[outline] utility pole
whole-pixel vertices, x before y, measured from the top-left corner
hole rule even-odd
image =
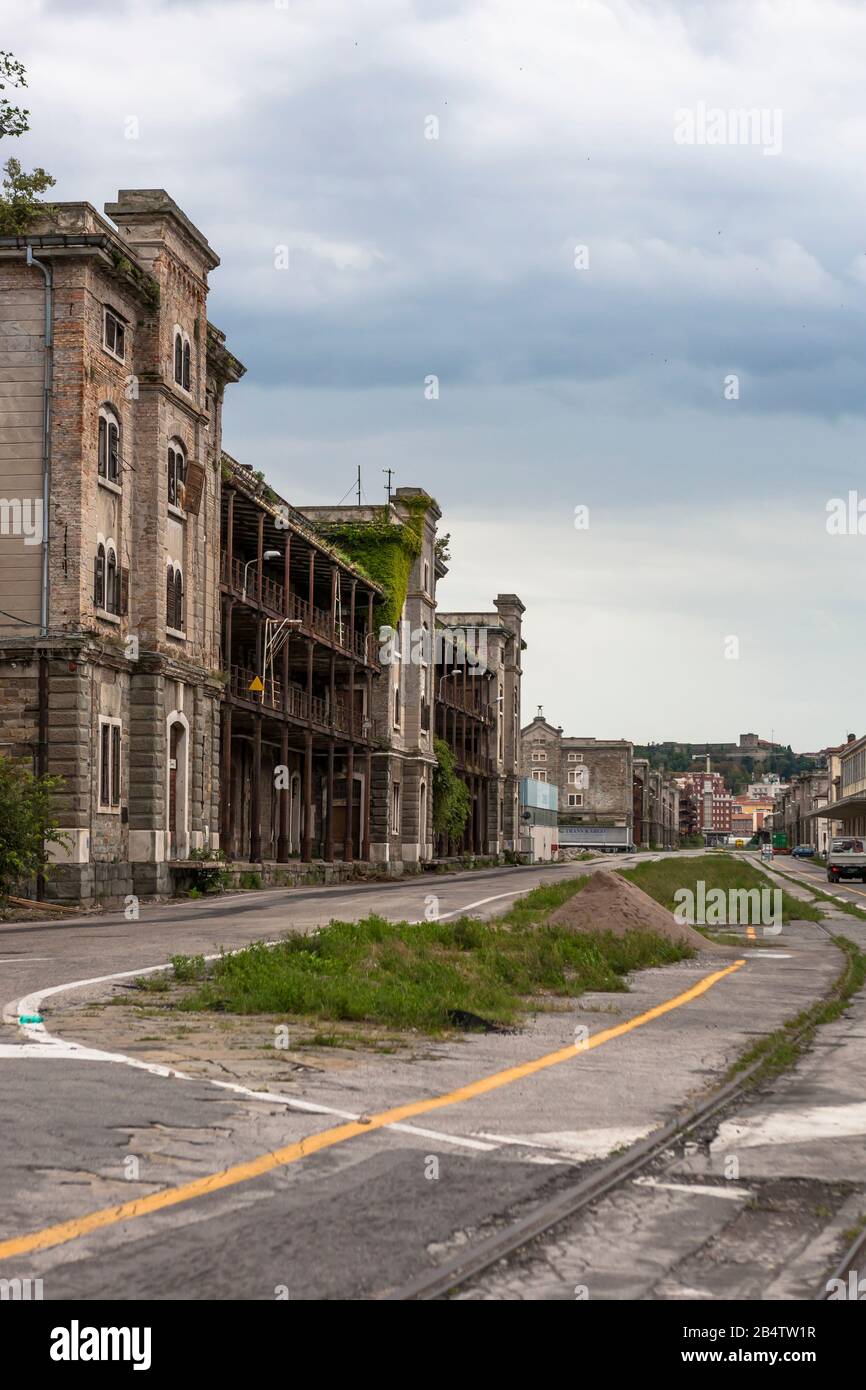
[[[357,505],[361,507],[361,497],[362,493],[361,482],[361,467],[359,463],[357,470]]]
[[[383,468],[382,471],[387,474],[387,480],[386,487],[388,503],[390,504],[392,487],[391,486],[391,481],[393,474],[393,470],[390,468]]]

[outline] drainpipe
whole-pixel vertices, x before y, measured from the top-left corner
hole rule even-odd
[[[49,509],[51,466],[51,407],[53,379],[53,279],[50,267],[33,256],[32,248],[29,244],[26,249],[26,264],[41,269],[45,282],[44,338],[43,442],[42,465],[42,510],[41,519],[42,535],[40,617],[40,634],[43,639],[48,636],[49,592]],[[43,645],[38,656],[38,722],[37,775],[44,776],[48,767],[48,730],[49,674],[47,649]],[[45,891],[44,876],[40,874],[37,879],[37,900],[44,900]]]

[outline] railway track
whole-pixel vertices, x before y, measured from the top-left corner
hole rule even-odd
[[[746,1095],[752,1081],[765,1063],[760,1058],[737,1076],[691,1106],[623,1154],[609,1161],[584,1179],[540,1204],[531,1212],[387,1295],[385,1301],[432,1301],[454,1295],[497,1264],[506,1261],[590,1207],[595,1202],[641,1172],[677,1142]],[[851,1246],[831,1277],[843,1279],[866,1258],[866,1229]],[[829,1298],[826,1283],[814,1295],[815,1301]],[[816,924],[829,939],[833,934],[824,925]],[[793,1037],[803,1038],[806,1028]]]

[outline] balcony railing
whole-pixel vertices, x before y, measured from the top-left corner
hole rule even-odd
[[[283,713],[305,722],[309,720],[327,730],[332,728],[329,703],[325,698],[313,695],[309,697],[304,689],[295,683],[288,684],[285,706],[283,699],[283,684],[280,679],[264,680],[264,691],[249,689],[257,677],[253,669],[233,665],[230,670],[230,690],[235,697],[277,713]],[[375,732],[372,722],[356,710],[352,715],[345,701],[338,698],[334,704],[333,730],[362,739],[372,737]]]
[[[450,682],[442,679],[439,683],[437,699],[443,704],[489,722],[493,722],[494,714],[493,707],[486,698],[486,691]]]
[[[302,631],[334,644],[369,665],[378,667],[378,641],[375,633],[351,631],[346,620],[333,620],[330,612],[311,605],[299,595],[289,592],[288,617],[299,622]],[[257,575],[252,566],[247,571],[247,584],[244,588],[245,561],[232,558],[230,577],[227,556],[223,551],[221,558],[221,580],[233,593],[251,603],[258,602]],[[284,584],[262,574],[261,605],[277,616],[286,616]]]

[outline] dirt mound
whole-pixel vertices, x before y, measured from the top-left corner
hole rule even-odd
[[[637,930],[651,931],[667,939],[699,949],[725,952],[732,949],[710,942],[690,926],[676,922],[673,914],[631,882],[614,871],[599,870],[590,874],[586,885],[552,913],[548,920],[582,932],[611,932],[618,937]]]

